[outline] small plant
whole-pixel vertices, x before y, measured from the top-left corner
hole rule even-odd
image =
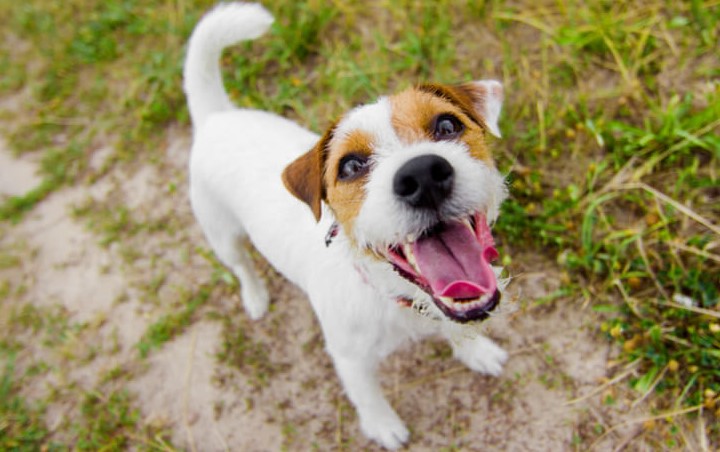
[[[47,447],[48,429],[44,423],[42,407],[33,407],[19,395],[18,390],[19,386],[14,365],[16,356],[12,353],[8,354],[0,348],[0,364],[2,368],[0,372],[0,449],[4,450],[27,451],[37,450],[41,447]]]
[[[97,450],[101,448],[116,450],[129,446],[129,436],[135,430],[139,420],[139,412],[131,407],[129,394],[124,391],[113,391],[108,394],[103,394],[96,392],[90,392],[85,395],[81,405],[81,410],[84,422],[76,426],[78,436],[78,440],[76,445],[79,450]]]
[[[163,344],[182,332],[191,322],[196,312],[209,298],[211,291],[208,287],[203,287],[195,294],[189,294],[179,301],[180,306],[179,311],[164,315],[154,323],[150,325],[145,333],[138,343],[137,348],[142,358],[147,357],[151,350],[161,347]]]

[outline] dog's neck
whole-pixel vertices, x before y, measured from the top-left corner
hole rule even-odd
[[[337,222],[332,221],[325,235],[325,246],[329,248],[339,248],[342,253],[348,255],[354,263],[354,267],[364,282],[374,288],[383,296],[400,297],[412,299],[416,296],[416,292],[422,293],[418,288],[397,274],[389,263],[379,260],[365,249],[359,248],[355,242],[349,238],[347,234]]]
[[[403,278],[393,269],[391,264],[378,259],[366,250],[358,248],[357,244],[353,242],[336,222],[332,222],[325,236],[325,247],[339,248],[342,253],[351,257],[355,270],[363,282],[370,287],[377,293],[378,297],[386,300],[390,303],[394,302],[405,308],[433,305],[430,297],[416,286]],[[425,313],[429,318],[443,319],[440,311],[436,313],[432,312]]]

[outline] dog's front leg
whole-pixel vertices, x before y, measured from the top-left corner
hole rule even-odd
[[[473,337],[465,337],[461,332],[459,335],[457,331],[444,331],[444,334],[452,346],[454,356],[472,370],[477,372],[494,376],[499,376],[508,357],[507,353],[490,339],[480,334]]]
[[[362,431],[369,438],[379,443],[387,449],[396,449],[402,446],[408,439],[409,433],[403,422],[390,405],[384,396],[376,375],[377,364],[376,360],[333,355],[334,363],[347,395],[355,407],[359,418]]]

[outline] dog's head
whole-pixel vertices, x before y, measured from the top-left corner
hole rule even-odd
[[[283,175],[284,183],[291,193],[310,207],[316,219],[321,217],[321,202],[326,203],[353,247],[391,265],[399,274],[429,294],[439,309],[453,320],[464,322],[486,318],[499,299],[496,276],[489,263],[498,256],[488,224],[497,217],[500,204],[507,195],[504,180],[495,167],[487,142],[488,134],[500,136],[497,123],[502,101],[502,85],[496,81],[476,81],[456,86],[426,84],[351,110],[329,129],[314,148],[287,167]]]

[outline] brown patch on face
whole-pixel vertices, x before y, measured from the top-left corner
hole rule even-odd
[[[373,143],[372,136],[362,131],[356,130],[342,137],[336,137],[332,140],[326,164],[326,169],[324,177],[327,202],[334,214],[338,222],[351,240],[354,240],[352,233],[353,227],[366,196],[364,185],[367,181],[366,175],[352,180],[338,180],[339,166],[343,158],[352,154],[368,158],[372,156]]]
[[[448,101],[452,103],[462,110],[470,119],[485,129],[485,124],[479,109],[473,86],[469,84],[454,85],[454,86],[438,84],[432,84],[428,83],[419,85],[415,88],[419,91],[429,93]]]
[[[458,118],[463,124],[465,129],[458,140],[466,144],[472,156],[492,166],[494,162],[486,143],[484,123],[473,107],[472,100],[460,89],[443,85],[422,85],[418,87],[408,89],[390,98],[392,113],[392,125],[399,137],[404,143],[409,144],[416,142],[433,140],[433,127],[435,119],[442,114],[450,114]]]

